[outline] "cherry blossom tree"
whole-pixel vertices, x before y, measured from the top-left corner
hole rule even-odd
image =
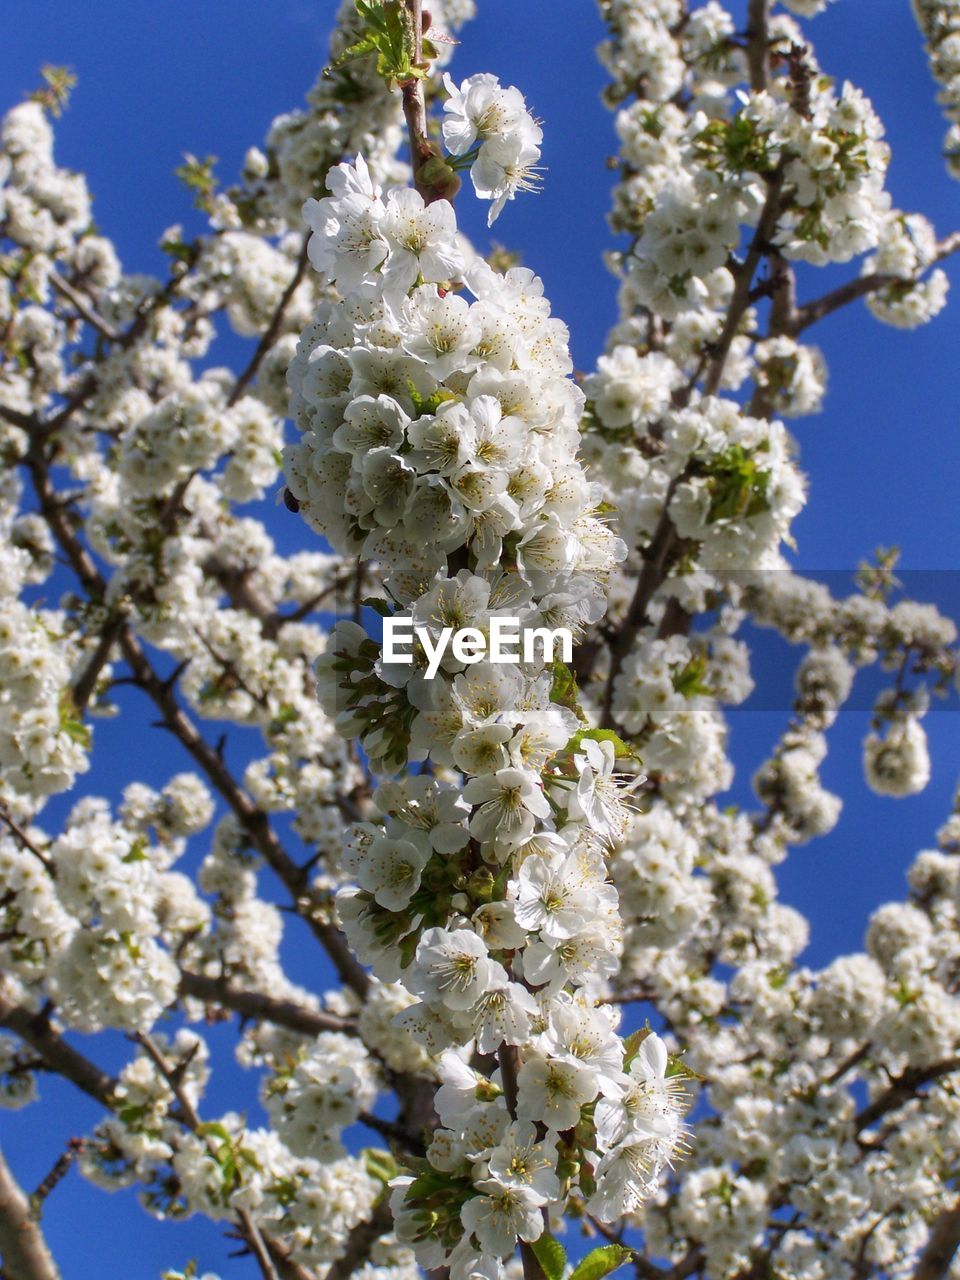
[[[235,1273],[272,1280],[597,1279],[621,1266],[641,1280],[856,1280],[960,1276],[960,1002],[960,804],[909,869],[907,897],[873,913],[864,949],[816,971],[799,963],[807,922],[777,899],[776,866],[836,823],[841,802],[819,782],[830,729],[863,667],[890,672],[862,752],[867,782],[881,795],[914,795],[930,778],[923,715],[956,680],[955,626],[932,607],[893,597],[892,560],[880,557],[843,599],[790,569],[783,552],[808,489],[789,422],[821,408],[827,365],[807,332],[833,311],[864,302],[879,322],[909,329],[935,319],[948,300],[943,261],[960,243],[890,201],[882,123],[860,90],[823,72],[805,26],[827,0],[750,0],[743,23],[714,0],[600,0],[609,35],[600,50],[621,149],[612,213],[621,315],[594,370],[575,375],[567,335],[534,272],[458,233],[457,204],[485,201],[490,224],[538,189],[542,126],[496,69],[458,81],[450,57],[473,0],[345,0],[325,67],[302,108],[279,118],[228,189],[196,158],[180,171],[210,223],[200,237],[164,230],[165,279],[127,271],[92,217],[84,178],[57,167],[53,132],[71,80],[60,68],[2,120],[0,345],[0,1102],[41,1108],[45,1077],[56,1073],[99,1104],[103,1116],[31,1195],[0,1155],[0,1259],[7,1280],[51,1280],[61,1274],[44,1237],[42,1207],[70,1163],[104,1190],[135,1186],[148,1214],[208,1217],[241,1242]],[[774,630],[800,650],[791,718],[755,778],[756,810],[730,809],[726,715],[753,689],[746,623]],[[83,778],[119,686],[133,686],[153,723],[175,739],[184,767],[159,791],[129,776],[117,804],[88,793]],[[951,0],[915,0],[916,15],[949,122],[948,169],[960,174],[960,8]],[[269,1123],[210,1106],[208,1026],[236,1019],[236,1057]],[[508,617],[527,635],[564,628],[577,641],[569,662],[533,645],[508,664],[439,643],[450,628],[484,641]],[[294,983],[279,948],[295,915],[334,985]],[[245,368],[205,367],[218,325],[253,340]],[[300,550],[278,555],[269,528],[277,495],[300,533]],[[400,617],[415,629],[407,661],[384,649],[381,624]],[[99,1066],[103,1039],[121,1032],[129,1052],[117,1073]],[[47,800],[70,791],[76,799],[63,825],[44,820]],[[845,282],[818,290],[816,268],[847,263]],[[257,745],[239,768],[229,745],[241,730]]]

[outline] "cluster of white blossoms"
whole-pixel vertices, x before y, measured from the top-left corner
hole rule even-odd
[[[149,1213],[217,1221],[270,1275],[402,1280],[448,1266],[453,1280],[569,1274],[557,1236],[609,1238],[582,1277],[635,1253],[637,1271],[737,1280],[907,1280],[956,1220],[960,805],[909,871],[908,897],[873,912],[862,953],[807,967],[808,921],[778,898],[779,864],[838,823],[842,801],[823,786],[832,732],[867,665],[882,671],[862,754],[867,785],[885,796],[915,795],[932,774],[923,717],[957,679],[956,628],[933,608],[898,599],[888,552],[838,592],[789,570],[785,556],[807,488],[791,431],[824,405],[828,370],[807,329],[856,297],[885,323],[915,328],[945,306],[947,240],[884,193],[887,153],[877,115],[855,88],[827,78],[795,17],[754,4],[749,27],[715,0],[602,0],[621,162],[613,196],[621,311],[604,354],[581,376],[535,271],[479,256],[459,232],[449,202],[466,169],[491,218],[535,182],[542,136],[520,93],[483,74],[459,82],[441,73],[471,0],[431,3],[412,76],[388,87],[376,58],[350,56],[381,19],[416,59],[413,5],[341,4],[331,66],[224,190],[198,160],[182,170],[210,231],[164,230],[165,277],[127,272],[92,218],[84,180],[54,163],[50,120],[61,77],[4,117],[0,155],[0,1105],[32,1105],[56,1071],[104,1108],[77,1160],[84,1175],[105,1189],[136,1188]],[[731,806],[727,707],[781,706],[785,728],[753,774],[756,812]],[[796,648],[796,679],[776,694],[749,654],[758,627]],[[518,619],[517,662],[468,661],[447,630],[490,640],[506,619]],[[952,83],[953,8],[918,5],[941,82]],[[178,757],[167,783],[134,781],[150,741],[144,721],[158,723]],[[378,615],[416,628],[410,663],[386,658]],[[427,121],[409,163],[400,156],[422,72]],[[216,366],[224,329],[250,349],[243,371]],[[238,1068],[223,1081],[220,1060],[233,1016]],[[70,791],[89,767],[111,801]],[[548,646],[558,627],[578,639],[571,661]],[[834,263],[827,292],[810,296],[818,263]],[[798,18],[821,12],[825,0],[789,0]]]
[[[948,171],[954,177],[960,177],[960,8],[955,0],[913,0],[914,13],[925,40],[932,73],[941,86],[940,100],[945,115],[951,124],[944,142],[944,150]]]
[[[20,808],[21,796],[34,803],[54,793],[67,790],[89,766],[90,730],[77,719],[74,708],[63,695],[77,651],[64,627],[64,615],[49,609],[38,614],[12,595],[0,597],[0,801]],[[16,548],[10,550],[12,584],[16,593],[22,581]]]
[[[501,1062],[480,1104],[473,1096],[477,1075],[451,1054],[438,1103],[441,1122],[420,1174],[401,1181],[393,1198],[399,1238],[413,1244],[421,1266],[449,1265],[458,1278],[483,1265],[496,1271],[518,1242],[540,1238],[545,1210],[559,1212],[573,1192],[606,1221],[648,1196],[678,1143],[679,1107],[664,1079],[666,1052],[654,1036],[643,1059],[625,1058],[612,1010],[594,1007],[599,984],[616,970],[620,916],[602,855],[625,827],[624,789],[617,777],[615,741],[581,724],[566,669],[544,660],[504,665],[445,657],[435,679],[427,679],[421,652],[410,665],[387,661],[360,625],[341,622],[317,664],[322,702],[344,733],[357,733],[373,766],[389,770],[427,760],[432,771],[382,783],[373,799],[385,821],[354,826],[343,867],[357,884],[337,894],[338,913],[354,950],[383,982],[399,981],[416,999],[397,1020],[432,1052],[470,1044]],[[302,515],[340,551],[377,559],[384,577],[386,615],[400,609],[435,638],[444,626],[472,627],[485,636],[494,617],[517,616],[523,628],[563,624],[579,633],[600,615],[603,583],[626,550],[598,514],[598,494],[576,459],[582,394],[571,380],[566,328],[550,316],[540,281],[528,270],[494,271],[458,240],[452,206],[403,188],[381,192],[360,158],[327,176],[331,197],[307,206],[311,262],[339,285],[342,301],[323,304],[303,336],[289,374],[302,442],[286,451],[287,482]],[[507,96],[499,115],[487,107],[479,166],[501,123],[510,147],[513,125]]]
[[[447,1263],[452,1276],[487,1276],[501,1274],[500,1259],[513,1253],[518,1238],[527,1243],[541,1238],[549,1215],[560,1210],[567,1186],[580,1171],[585,1139],[596,1151],[585,1210],[608,1222],[634,1212],[657,1188],[664,1166],[682,1142],[676,1078],[664,1076],[669,1062],[663,1041],[652,1033],[623,1051],[612,1051],[609,1009],[571,1000],[541,1020],[545,1028],[532,1038],[534,1052],[521,1070],[515,1103],[508,1103],[496,1075],[491,1081],[451,1052],[441,1058],[436,1103],[440,1124],[433,1137],[423,1170],[395,1178],[391,1201],[399,1240],[412,1243],[421,1266],[429,1268]],[[583,1107],[590,1106],[590,1120],[583,1116]]]
[[[493,201],[488,216],[488,227],[496,220],[508,199],[513,199],[517,191],[536,190],[539,183],[537,172],[542,131],[527,109],[523,96],[517,88],[503,89],[494,75],[483,73],[466,78],[458,88],[447,74],[443,80],[448,96],[443,108],[442,136],[448,151],[462,164],[470,163],[470,175],[477,197]]]

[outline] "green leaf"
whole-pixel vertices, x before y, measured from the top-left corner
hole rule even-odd
[[[161,241],[159,247],[161,251],[171,257],[174,261],[192,264],[197,255],[197,248],[195,243],[187,242],[175,235]]]
[[[92,739],[91,729],[82,720],[74,702],[70,689],[65,689],[61,694],[59,703],[60,725],[60,730],[85,750],[90,748]]]
[[[707,523],[751,517],[769,510],[770,504],[767,494],[771,473],[759,467],[754,457],[739,445],[734,445],[718,458],[711,461],[707,469],[710,506],[707,516]]]
[[[449,1176],[433,1171],[433,1172],[419,1176],[406,1189],[406,1200],[410,1203],[416,1203],[428,1199],[435,1194],[447,1188],[451,1182]]]
[[[615,759],[621,759],[626,758],[637,759],[637,753],[632,747],[621,739],[617,733],[612,730],[599,728],[578,731],[569,741],[565,750],[570,751],[577,751],[584,740],[593,740],[599,742],[611,742],[614,747]]]
[[[452,391],[443,387],[439,387],[428,396],[423,396],[416,388],[412,380],[408,380],[407,385],[408,394],[413,404],[416,417],[435,415],[440,406],[446,402],[457,401],[461,398]]]
[[[362,38],[346,49],[326,70],[326,74],[339,69],[348,62],[359,59],[371,53],[377,52],[377,46],[371,34],[365,34]]]
[[[574,711],[581,722],[587,722],[579,703],[579,691],[574,674],[566,664],[558,660],[552,664],[553,679],[550,696],[550,700],[558,705],[566,707]]]
[[[562,1280],[567,1261],[565,1249],[562,1244],[548,1232],[544,1232],[537,1240],[532,1243],[531,1247],[538,1261],[548,1280]]]
[[[617,1244],[610,1244],[596,1248],[580,1262],[570,1276],[570,1280],[598,1280],[614,1271],[630,1259],[634,1250]]]
[[[636,1057],[642,1043],[651,1033],[651,1028],[648,1022],[644,1027],[630,1034],[624,1041],[624,1069],[625,1071]]]
[[[184,153],[184,163],[175,169],[174,173],[194,195],[194,205],[198,208],[209,213],[213,208],[213,199],[216,193],[217,181],[213,171],[218,157],[209,155],[202,160],[190,153]]]
[[[692,655],[686,665],[672,677],[672,681],[675,691],[685,698],[689,698],[700,695],[705,696],[711,696],[712,690],[703,680],[707,667],[707,659],[704,653],[700,652]]]
[[[382,599],[375,597],[367,597],[361,601],[363,607],[369,608],[376,612],[380,617],[386,618],[392,616],[392,611],[388,602]]]
[[[412,26],[407,10],[398,0],[383,0],[379,3],[371,3],[366,0],[355,0],[357,12],[364,24],[364,30],[359,39],[345,50],[326,71],[328,75],[346,63],[376,53],[378,74],[388,82],[423,78],[425,71],[413,63],[414,45]]]
[[[703,1083],[706,1078],[683,1062],[679,1057],[671,1055],[668,1059],[668,1063],[665,1073],[665,1078],[676,1078],[692,1080]]]
[[[36,102],[53,117],[59,118],[69,101],[71,91],[77,83],[77,76],[68,67],[45,64],[40,71],[44,83],[43,87],[29,94],[29,99]]]
[[[130,1104],[132,1105],[121,1107],[117,1112],[117,1117],[124,1126],[133,1129],[149,1114],[150,1109],[148,1104]]]
[[[145,836],[141,834],[136,837],[129,850],[122,860],[125,863],[134,863],[148,860],[147,850],[148,846],[148,842]]]
[[[202,1137],[209,1136],[220,1138],[221,1141],[229,1144],[232,1140],[232,1136],[228,1129],[219,1121],[211,1121],[202,1123],[198,1125],[196,1131],[197,1135]]]
[[[388,1151],[377,1148],[366,1148],[361,1153],[363,1157],[367,1174],[372,1178],[386,1185],[399,1174],[400,1169],[397,1163]]]

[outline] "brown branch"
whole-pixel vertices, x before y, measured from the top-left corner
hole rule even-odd
[[[11,407],[0,405],[0,418],[4,419],[13,425],[27,431],[33,431],[37,425],[37,418],[33,415],[24,413]]]
[[[78,712],[82,712],[92,697],[103,669],[107,664],[112,650],[116,644],[125,625],[125,619],[120,615],[116,614],[107,620],[93,653],[72,687],[72,699]]]
[[[112,1108],[115,1082],[109,1075],[66,1042],[61,1035],[51,1024],[49,1011],[35,1012],[6,998],[0,990],[0,1025],[17,1035],[34,1049],[47,1069],[71,1081],[75,1086],[107,1108]]]
[[[42,1180],[30,1198],[34,1212],[38,1212],[41,1205],[52,1193],[67,1174],[75,1161],[86,1145],[86,1141],[81,1138],[72,1138],[68,1141],[66,1149],[58,1158],[49,1172]]]
[[[50,283],[54,289],[71,304],[81,318],[106,339],[112,343],[119,341],[121,336],[103,317],[99,315],[88,300],[63,278],[55,272],[50,275]]]
[[[518,1051],[515,1046],[502,1044],[498,1052],[498,1059],[504,1096],[511,1119],[516,1119],[518,1098]],[[547,1280],[544,1271],[530,1244],[522,1240],[519,1244],[524,1280]]]
[[[378,1133],[395,1147],[419,1157],[423,1157],[426,1150],[424,1142],[415,1135],[410,1133],[404,1126],[394,1121],[387,1120],[368,1112],[360,1112],[357,1117],[359,1122]]]
[[[60,1280],[60,1273],[34,1214],[28,1198],[14,1177],[4,1157],[0,1151],[0,1254],[5,1272],[14,1280]]]
[[[128,328],[116,337],[116,348],[126,349],[134,344],[145,332],[152,315],[164,305],[170,302],[181,286],[195,262],[195,256],[186,269],[171,277],[163,288],[141,301],[134,319]],[[43,434],[49,437],[68,421],[75,411],[86,403],[98,388],[100,375],[96,369],[91,367],[61,408],[43,424]]]
[[[275,639],[283,618],[277,614],[272,605],[249,581],[253,570],[248,567],[238,568],[222,562],[215,553],[211,553],[202,564],[203,570],[221,585],[235,608],[248,613],[259,620],[263,635],[269,639]],[[211,542],[215,542],[216,536],[212,531],[204,530]]]
[[[921,1087],[960,1070],[960,1055],[926,1066],[908,1068],[858,1113],[854,1121],[855,1131],[859,1132],[873,1124],[889,1112],[896,1109],[913,1098]]]
[[[131,628],[126,624],[117,639],[124,659],[132,674],[132,681],[148,695],[160,713],[162,724],[175,735],[234,813],[254,847],[290,891],[297,910],[328,953],[342,981],[363,997],[371,982],[363,968],[353,956],[341,932],[321,914],[327,909],[310,894],[306,874],[285,850],[267,816],[239,784],[215,748],[207,742],[178,703],[174,685],[158,676]],[[56,496],[39,440],[35,440],[26,458],[42,515],[89,597],[100,603],[107,592],[105,583],[87,549],[83,546]]]
[[[408,140],[415,187],[427,204],[437,198],[438,193],[418,179],[420,168],[435,154],[428,137],[425,102],[422,81],[418,79],[402,82],[401,89],[403,112],[407,127]],[[404,0],[412,32],[414,46],[412,59],[415,66],[421,66],[423,62],[422,43],[422,0]]]
[[[685,472],[673,480],[666,496],[662,514],[649,544],[642,552],[644,562],[635,591],[623,623],[610,641],[610,667],[603,700],[601,727],[613,728],[615,721],[612,711],[614,682],[641,628],[649,622],[647,610],[656,592],[666,579],[671,557],[678,540],[669,512],[670,502],[677,486],[686,476]],[[713,395],[718,391],[729,352],[749,304],[753,277],[763,257],[773,252],[770,242],[778,218],[784,177],[782,168],[778,168],[769,179],[766,200],[744,261],[734,268],[735,284],[721,333],[712,347],[704,385],[704,395]],[[591,651],[582,662],[576,664],[578,674],[588,672],[596,653]],[[693,386],[692,381],[686,389],[683,399],[688,398]]]
[[[745,35],[746,39],[746,54],[749,72],[750,87],[755,92],[760,92],[767,88],[769,69],[769,46],[768,25],[770,0],[749,0]]]
[[[628,655],[641,628],[649,622],[647,611],[653,597],[666,577],[669,557],[677,542],[676,530],[669,515],[669,506],[677,483],[676,479],[668,490],[660,519],[648,546],[642,552],[643,564],[634,594],[623,622],[610,642],[610,668],[607,678],[601,722],[602,727],[611,728],[615,722],[612,710],[615,679]]]
[[[770,252],[772,238],[780,211],[780,201],[784,178],[783,166],[777,168],[769,179],[765,203],[744,261],[736,268],[734,288],[723,327],[713,348],[704,384],[704,395],[714,395],[719,388],[728,355],[749,303],[753,277],[762,258]]]
[[[184,970],[181,974],[179,995],[192,998],[233,1011],[245,1019],[263,1021],[309,1036],[331,1031],[357,1035],[356,1023],[351,1020],[300,1005],[293,1001],[279,999],[254,991],[245,990],[234,985],[227,978],[216,978]]]
[[[837,1066],[822,1082],[826,1085],[832,1085],[836,1083],[846,1074],[863,1060],[869,1052],[871,1045],[867,1042],[854,1051]]]
[[[934,1220],[927,1243],[919,1257],[911,1280],[944,1280],[948,1273],[952,1261],[960,1244],[960,1198],[951,1207],[945,1210]]]
[[[31,854],[40,862],[51,877],[55,877],[55,867],[51,860],[27,834],[21,827],[6,811],[0,803],[0,820],[8,829],[23,849]]]
[[[193,1133],[202,1137],[211,1155],[216,1158],[218,1151],[217,1145],[211,1135],[201,1135],[201,1121],[183,1086],[181,1075],[174,1066],[170,1065],[156,1044],[148,1034],[141,1033],[136,1036],[136,1040],[156,1067],[169,1086],[177,1102],[182,1123]],[[259,1266],[264,1280],[280,1280],[279,1276],[263,1235],[249,1212],[242,1208],[236,1210],[237,1220],[242,1235]]]
[[[794,320],[787,332],[795,336],[833,312],[858,299],[885,288],[896,285],[911,286],[919,282],[921,276],[906,278],[894,275],[877,273],[861,276],[849,281],[824,295],[797,308]],[[934,257],[926,270],[960,250],[960,232],[955,232],[939,243]]]
[[[261,337],[250,361],[235,383],[227,400],[227,406],[232,407],[241,398],[249,384],[255,376],[263,359],[275,342],[279,334],[285,312],[295,292],[304,276],[308,260],[308,237],[305,236],[297,261],[294,273],[280,298],[269,324]]]
[[[325,1280],[348,1280],[358,1268],[362,1267],[368,1260],[372,1246],[392,1229],[393,1221],[388,1202],[385,1198],[376,1206],[370,1219],[356,1224],[349,1233],[344,1253],[331,1265],[326,1273]]]
[[[646,985],[639,986],[620,991],[614,991],[605,997],[605,1002],[611,1004],[624,1004],[642,1001],[652,1001],[655,996],[654,990]]]
[[[161,714],[163,723],[179,740],[238,818],[253,846],[290,891],[298,913],[306,920],[311,930],[327,951],[342,981],[363,996],[371,983],[366,972],[353,956],[339,930],[321,916],[322,906],[310,894],[306,874],[285,850],[268,818],[236,780],[214,747],[207,742],[177,702],[174,690],[154,672],[135,636],[127,628],[121,639],[121,647],[136,684],[150,697]]]

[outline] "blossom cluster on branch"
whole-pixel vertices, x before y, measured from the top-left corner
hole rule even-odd
[[[713,0],[601,0],[609,100],[620,145],[611,212],[621,313],[594,368],[578,374],[536,271],[472,246],[456,224],[461,172],[493,219],[538,187],[542,129],[519,90],[484,72],[459,81],[444,71],[471,0],[348,0],[306,107],[277,119],[229,188],[194,156],[178,171],[206,219],[203,233],[163,230],[164,280],[128,271],[93,218],[86,182],[55,163],[52,122],[70,87],[62,69],[3,119],[0,144],[0,1104],[42,1105],[44,1073],[61,1074],[104,1112],[30,1198],[0,1159],[0,1261],[17,1280],[56,1280],[38,1211],[72,1162],[97,1186],[135,1189],[148,1213],[220,1222],[264,1280],[412,1280],[424,1270],[459,1280],[594,1280],[625,1263],[643,1280],[932,1280],[957,1270],[960,1040],[960,805],[909,869],[907,898],[874,911],[862,951],[816,970],[802,963],[808,921],[778,900],[777,869],[794,849],[834,829],[842,804],[821,782],[832,728],[867,666],[888,673],[863,740],[864,777],[881,796],[916,795],[931,776],[924,715],[957,681],[956,627],[933,607],[897,597],[892,554],[881,553],[843,597],[789,567],[792,527],[809,491],[794,430],[827,399],[827,361],[806,330],[859,299],[881,323],[915,329],[947,305],[946,259],[960,244],[890,200],[882,121],[861,91],[821,69],[805,26],[826,0],[749,1],[744,18]],[[749,639],[764,628],[798,649],[792,711],[753,780],[758,809],[731,808],[727,715],[754,690]],[[83,789],[108,717],[159,725],[179,752],[168,780],[147,786],[132,767],[108,801]],[[917,2],[916,13],[952,121],[954,7]],[[235,1017],[246,1096],[219,1110],[209,1085],[221,1064],[205,1026]],[[516,662],[469,661],[438,642],[450,627],[483,639],[508,617],[526,640]],[[385,654],[380,622],[403,617],[417,630],[408,663]],[[250,344],[240,369],[210,366],[213,340],[225,327]],[[316,983],[289,977],[291,948],[315,956]],[[98,1065],[119,1031],[131,1048],[115,1075]],[[571,661],[559,661],[544,637],[562,627],[577,641]],[[44,806],[71,791],[74,803],[59,823]],[[601,1243],[578,1267],[578,1234]]]

